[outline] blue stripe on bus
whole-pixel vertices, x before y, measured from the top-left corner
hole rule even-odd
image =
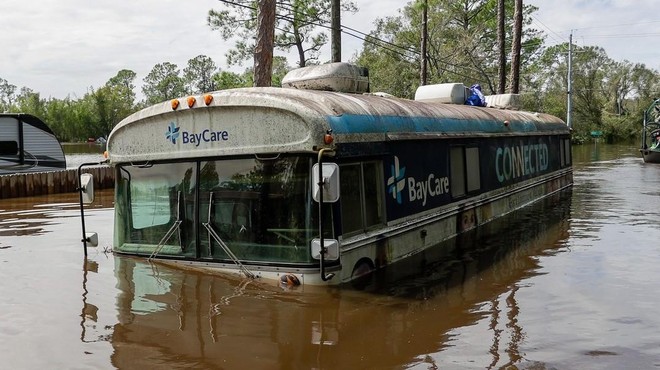
[[[492,120],[445,118],[413,117],[389,116],[357,115],[345,114],[340,116],[328,116],[327,119],[332,129],[335,134],[379,133],[398,132],[472,132],[497,133],[504,132],[526,132],[543,131],[546,124],[534,122],[523,122],[517,121],[510,124],[508,128],[504,126],[503,122]],[[556,124],[551,124],[553,130],[557,129]]]

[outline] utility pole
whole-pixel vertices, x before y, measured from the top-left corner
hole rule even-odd
[[[506,86],[506,64],[505,41],[505,0],[498,0],[497,5],[497,9],[498,25],[497,32],[498,50],[499,54],[498,57],[499,61],[498,62],[499,66],[498,71],[499,78],[498,89],[497,94],[504,94]]]
[[[569,128],[572,128],[572,30],[569,37],[568,60],[567,93],[567,114],[566,123]]]
[[[511,93],[515,94],[519,93],[520,58],[521,50],[522,24],[523,0],[515,0],[514,21],[513,40],[512,45],[511,80]]]
[[[272,80],[272,68],[274,40],[275,17],[276,9],[276,0],[259,0],[258,9],[258,29],[254,55],[254,86],[260,87],[271,86]]]
[[[427,58],[428,20],[428,0],[424,0],[422,6],[423,6],[422,19],[421,49],[421,58],[420,81],[420,85],[426,85],[428,73],[427,68],[428,63]]]
[[[341,62],[341,15],[340,0],[332,0],[331,7],[331,52],[332,62]]]

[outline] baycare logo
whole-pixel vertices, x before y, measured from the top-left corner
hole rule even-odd
[[[402,204],[401,193],[405,187],[405,167],[400,167],[398,156],[394,156],[394,163],[391,167],[391,176],[387,179],[388,193],[392,194],[393,198],[397,201],[398,204]]]
[[[229,135],[228,131],[213,131],[209,129],[205,129],[198,133],[191,132],[183,130],[173,122],[171,121],[165,134],[166,139],[173,144],[177,144],[177,141],[180,137],[180,144],[193,144],[197,147],[203,142],[210,142],[229,141]]]
[[[402,194],[406,195],[405,188],[408,187],[408,202],[421,202],[423,207],[429,199],[449,192],[449,177],[438,177],[433,173],[428,174],[425,178],[417,179],[414,177],[405,177],[405,172],[406,168],[400,165],[398,157],[394,155],[394,163],[390,168],[391,175],[387,181],[387,190],[397,202],[399,204],[403,204]]]
[[[179,132],[180,128],[176,126],[174,122],[171,122],[168,127],[168,129],[166,133],[166,139],[170,141],[172,144],[176,144],[176,142],[179,136]]]

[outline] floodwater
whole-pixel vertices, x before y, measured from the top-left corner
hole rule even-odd
[[[67,169],[77,169],[81,164],[94,163],[100,162],[104,160],[103,154],[106,148],[105,144],[91,143],[63,143],[62,148],[65,154],[67,165]]]
[[[266,281],[247,281],[237,276],[210,275],[110,254],[113,220],[111,191],[98,194],[95,205],[85,210],[86,230],[99,232],[99,247],[89,249],[85,259],[81,239],[80,214],[76,194],[0,201],[0,368],[13,369],[506,369],[645,369],[660,368],[660,283],[660,219],[656,213],[660,203],[660,165],[642,164],[635,146],[593,144],[574,147],[575,185],[572,191],[516,213],[489,227],[462,237],[377,274],[356,287],[286,290]]]

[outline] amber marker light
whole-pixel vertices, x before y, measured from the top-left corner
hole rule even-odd
[[[332,130],[328,130],[324,136],[324,143],[327,145],[333,144],[334,138],[332,134]]]
[[[178,99],[172,99],[171,102],[171,106],[173,110],[175,110],[179,107],[180,101],[179,103]]]
[[[189,96],[187,99],[187,103],[189,108],[192,108],[195,104],[196,102],[196,98],[192,96]]]
[[[103,155],[105,159],[108,159],[109,155],[107,150],[105,151],[104,151]]]
[[[209,94],[205,94],[203,97],[204,103],[208,106],[213,100],[213,95]]]

